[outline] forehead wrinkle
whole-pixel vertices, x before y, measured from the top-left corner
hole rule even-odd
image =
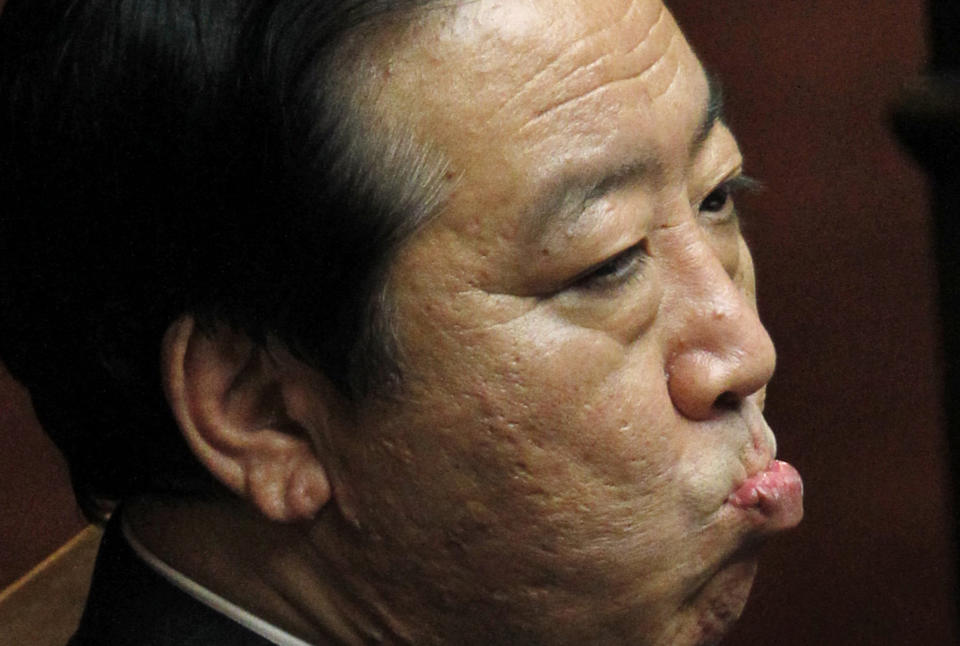
[[[642,80],[649,76],[654,72],[658,70],[660,66],[668,61],[669,55],[672,49],[683,41],[681,34],[678,30],[674,30],[661,57],[655,63],[636,78],[638,80]],[[682,62],[677,62],[673,68],[673,72],[668,83],[661,90],[648,93],[648,97],[651,102],[656,99],[668,94],[680,76]],[[633,79],[627,78],[618,82],[625,82]]]
[[[645,44],[649,43],[657,29],[662,26],[669,11],[660,3],[656,15],[648,15],[641,23],[639,12],[640,4],[635,0],[628,7],[623,16],[616,21],[582,36],[568,45],[561,52],[544,63],[541,69],[528,79],[514,92],[492,111],[492,116],[516,113],[515,106],[531,96],[541,95],[550,99],[552,94],[558,94],[565,86],[591,84],[610,63],[611,59],[639,56]],[[617,49],[597,44],[597,38],[624,25],[628,22],[628,29],[635,30],[642,25],[642,33],[634,34],[636,45],[625,49]],[[575,89],[576,95],[565,97],[561,95],[552,98],[552,102],[536,111],[534,118],[544,115],[563,104],[603,87],[604,84],[581,91]],[[636,76],[640,73],[631,69],[630,73],[611,80],[623,80]],[[655,59],[648,64],[644,63],[644,69],[654,64]],[[594,49],[601,49],[594,54]]]
[[[519,130],[520,134],[535,125],[540,121],[559,109],[626,82],[642,80],[649,76],[668,60],[670,52],[679,41],[679,31],[673,30],[665,46],[656,58],[640,69],[632,69],[628,73],[608,79],[599,84],[575,94],[564,97],[538,110],[531,119],[527,120]],[[563,77],[559,83],[572,77],[578,73],[589,75],[592,70],[603,65],[612,57],[630,56],[638,53],[649,43],[658,27],[663,24],[665,16],[669,15],[664,8],[660,13],[658,19],[650,28],[634,48],[623,52],[608,52],[587,64],[579,66]],[[664,92],[658,92],[650,98],[655,98]]]
[[[603,34],[613,29],[615,25],[625,22],[637,9],[639,0],[632,0],[621,16],[612,24],[604,25],[590,31],[571,43],[569,47],[550,58],[544,63],[543,68],[525,82],[521,91],[511,96],[497,108],[496,112],[502,112],[511,108],[512,104],[523,96],[523,91],[531,88],[546,75],[552,72],[563,63],[564,59],[575,58],[578,53],[587,47],[587,42],[598,35]],[[561,76],[552,80],[551,84],[556,85],[561,83],[580,70],[593,67],[613,54],[607,52],[597,59],[583,65],[576,65]],[[666,9],[663,5],[656,19],[639,40],[637,46],[630,51],[634,51],[639,48],[660,21]]]
[[[635,46],[623,52],[603,51],[600,56],[587,63],[575,66],[562,76],[553,80],[554,84],[559,86],[577,73],[588,73],[614,56],[622,56],[634,54],[648,42],[652,34],[663,21],[667,9],[662,5],[655,19],[638,39]],[[616,24],[627,21],[632,9],[637,6],[635,1]],[[613,29],[615,25],[608,25],[592,33],[589,36],[605,33]],[[540,111],[538,115],[547,113],[552,108],[548,107]],[[586,41],[587,37],[580,39],[578,44]]]
[[[520,91],[510,96],[495,110],[495,114],[510,111],[515,102],[522,100],[527,92],[535,92],[538,84],[541,79],[555,71],[571,58],[575,59],[583,50],[588,49],[588,42],[595,37],[610,31],[616,26],[627,21],[635,14],[639,14],[639,0],[632,0],[631,4],[627,7],[622,16],[612,23],[605,25],[587,33],[572,43],[568,47],[546,61],[541,69],[524,83]],[[594,58],[589,63],[574,65],[570,70],[559,77],[550,79],[550,86],[557,86],[578,72],[593,67],[616,53],[605,52],[598,58]],[[636,46],[626,53],[632,53],[639,49],[648,39],[653,30],[661,23],[667,8],[661,4],[656,18],[639,38]]]

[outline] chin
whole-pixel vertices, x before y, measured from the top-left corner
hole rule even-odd
[[[757,570],[757,556],[752,554],[745,556],[741,555],[727,563],[710,578],[689,600],[680,612],[681,617],[679,630],[673,631],[668,638],[660,642],[663,646],[708,646],[718,644],[729,631],[740,616],[746,604]]]

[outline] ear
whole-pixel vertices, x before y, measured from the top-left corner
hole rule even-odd
[[[273,521],[291,521],[313,518],[329,499],[331,494],[327,475],[318,453],[330,417],[324,414],[291,416],[285,395],[287,389],[303,393],[303,385],[291,382],[303,378],[305,367],[295,370],[285,370],[282,362],[296,361],[288,355],[279,360],[244,335],[223,326],[210,330],[198,330],[192,317],[184,316],[169,327],[163,341],[162,366],[167,400],[186,440],[202,464],[221,482]]]

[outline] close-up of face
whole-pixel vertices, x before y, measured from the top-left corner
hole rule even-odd
[[[956,210],[960,164],[960,2],[903,0],[869,10],[854,3],[624,0],[0,0],[0,509],[0,644],[510,646],[809,646],[959,644],[960,353]]]
[[[800,520],[800,481],[790,466],[775,461],[775,441],[761,414],[764,389],[774,370],[774,348],[755,311],[753,263],[739,229],[733,198],[744,164],[734,138],[718,116],[707,76],[666,8],[655,0],[536,0],[514,3],[481,0],[429,15],[404,44],[379,60],[379,109],[405,123],[449,159],[450,194],[443,210],[401,249],[390,274],[404,382],[399,396],[363,407],[330,472],[336,501],[369,540],[363,547],[369,573],[397,623],[424,643],[458,634],[464,643],[711,644],[739,614],[754,576],[757,539]]]

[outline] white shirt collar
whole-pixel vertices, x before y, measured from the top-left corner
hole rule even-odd
[[[167,564],[145,547],[135,536],[125,518],[121,518],[121,529],[124,537],[137,556],[167,581],[199,602],[224,615],[256,634],[278,646],[311,646],[310,644],[296,637],[258,617],[218,595]]]

